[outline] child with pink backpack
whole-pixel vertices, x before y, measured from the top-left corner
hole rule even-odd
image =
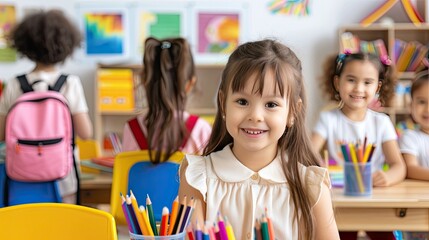
[[[28,73],[9,80],[0,100],[0,141],[6,140],[6,165],[8,176],[15,180],[24,181],[41,181],[58,179],[60,193],[64,202],[72,203],[76,201],[77,183],[77,172],[72,171],[73,161],[74,134],[83,139],[92,138],[92,125],[88,113],[88,109],[82,85],[78,76],[72,75],[63,75],[57,65],[63,63],[73,53],[74,49],[80,46],[81,34],[75,25],[60,10],[52,10],[38,12],[27,16],[23,21],[17,24],[11,33],[11,45],[20,53],[35,63],[35,68]],[[20,160],[39,159],[53,159],[36,168],[21,165]],[[42,105],[35,104],[43,101]],[[61,155],[67,160],[63,161]],[[48,99],[48,103],[44,102]]]

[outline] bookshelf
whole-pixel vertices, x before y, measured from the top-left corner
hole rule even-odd
[[[112,132],[117,133],[119,138],[122,139],[122,133],[124,125],[128,120],[143,112],[147,106],[147,103],[144,96],[144,92],[143,88],[140,84],[140,80],[142,65],[98,65],[95,83],[95,95],[97,100],[95,102],[94,126],[95,138],[103,148],[105,136]],[[192,92],[188,97],[187,104],[187,110],[192,114],[196,114],[204,118],[209,122],[213,121],[213,116],[216,112],[215,102],[216,92],[220,81],[221,75],[224,65],[196,65],[197,82]],[[110,110],[105,107],[101,107],[100,98],[101,100],[101,88],[99,80],[100,72],[106,70],[130,70],[132,74],[134,100],[132,109],[115,107]],[[103,149],[103,153],[109,155],[109,151]]]
[[[398,39],[405,43],[420,43],[426,50],[429,46],[429,24],[425,23],[420,24],[417,26],[411,23],[399,23],[388,25],[378,24],[373,24],[369,26],[355,25],[344,26],[339,29],[339,44],[341,52],[351,44],[355,44],[358,49],[362,46],[358,43],[354,42],[350,43],[344,42],[343,36],[344,33],[350,33],[357,38],[361,41],[372,42],[383,42],[387,52],[398,69],[398,62],[402,65],[398,74],[397,90],[404,86],[410,85],[414,76],[414,71],[419,69],[418,67],[414,68],[406,68],[413,59],[413,54],[410,55],[404,60],[397,62],[401,58],[401,53],[405,53],[405,47],[401,50],[397,47]],[[409,109],[406,107],[409,101],[409,97],[406,92],[396,91],[394,96],[392,96],[391,100],[386,104],[385,111],[390,117],[393,123],[395,124],[408,118],[409,114]],[[351,34],[345,34],[348,38]],[[415,50],[411,53],[417,53]],[[427,51],[425,55],[427,56]]]

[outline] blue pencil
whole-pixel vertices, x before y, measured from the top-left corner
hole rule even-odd
[[[141,235],[142,233],[140,228],[138,224],[138,221],[133,208],[131,199],[127,194],[126,199],[126,203],[128,211],[128,213],[130,217],[130,221],[133,229],[134,229],[134,233]]]
[[[127,205],[126,204],[126,200],[124,196],[120,192],[120,196],[122,200],[122,205],[121,203],[122,208],[125,218],[126,221],[128,226],[129,231],[135,233],[132,227],[132,225],[130,221],[130,217],[128,211]]]

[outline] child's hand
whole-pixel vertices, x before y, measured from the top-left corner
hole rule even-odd
[[[389,186],[388,176],[387,175],[385,171],[380,170],[375,172],[374,172],[372,176],[373,184],[373,186],[378,187],[384,187]]]

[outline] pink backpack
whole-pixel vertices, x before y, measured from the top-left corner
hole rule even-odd
[[[19,97],[9,111],[6,118],[5,143],[6,141],[6,158],[5,160],[7,175],[14,180],[39,182],[55,180],[62,178],[69,174],[74,163],[73,148],[74,150],[74,136],[71,113],[66,100],[59,90],[66,80],[67,76],[61,74],[54,87],[49,86],[50,91],[40,92],[34,92],[32,87],[24,75],[18,77],[24,94]]]

